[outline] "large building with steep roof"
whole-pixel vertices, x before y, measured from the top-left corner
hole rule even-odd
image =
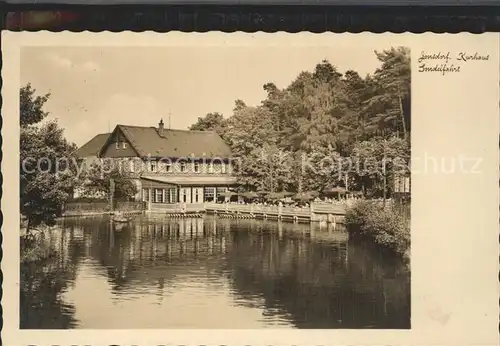
[[[136,182],[139,192],[137,198],[150,203],[150,207],[155,208],[155,204],[190,203],[202,203],[208,201],[216,201],[219,196],[229,188],[236,184],[236,179],[233,175],[233,163],[231,159],[231,149],[216,132],[208,131],[197,131],[166,129],[162,120],[157,127],[147,127],[123,125],[117,125],[111,134],[99,134],[77,150],[77,155],[81,157],[89,157],[93,154],[101,160],[111,159],[126,162],[126,166]]]

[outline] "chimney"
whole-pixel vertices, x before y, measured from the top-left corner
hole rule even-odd
[[[164,126],[163,119],[161,119],[159,123],[159,129],[158,131],[160,136],[163,137],[164,133]]]

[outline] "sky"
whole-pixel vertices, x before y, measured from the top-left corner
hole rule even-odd
[[[258,105],[267,96],[262,86],[271,81],[281,88],[287,87],[301,71],[312,71],[321,60],[327,59],[342,72],[353,69],[363,76],[374,71],[379,65],[373,50],[387,49],[391,46],[340,46],[296,47],[284,46],[268,47],[248,46],[243,47],[231,46],[103,47],[26,47],[21,50],[21,85],[32,84],[39,94],[52,93],[45,107],[52,119],[56,118],[63,128],[68,139],[80,146],[97,134],[112,131],[117,124],[147,126],[156,126],[162,117],[167,127],[169,116],[171,128],[185,129],[210,112],[220,112],[226,117],[231,116],[235,100],[242,99],[248,105]]]

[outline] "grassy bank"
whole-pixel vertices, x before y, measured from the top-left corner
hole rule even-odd
[[[27,234],[22,232],[20,239],[20,260],[21,264],[31,263],[45,260],[55,255],[55,250],[53,246],[42,236],[41,232]]]
[[[55,250],[45,244],[37,244],[37,245],[30,247],[21,248],[21,252],[20,257],[21,264],[31,263],[45,260],[53,256],[55,252]]]
[[[388,206],[384,209],[381,204],[368,201],[360,201],[348,208],[345,220],[347,230],[351,236],[368,239],[385,250],[393,252],[402,257],[409,258],[411,240],[410,235],[410,225],[409,218],[404,211],[395,206]]]

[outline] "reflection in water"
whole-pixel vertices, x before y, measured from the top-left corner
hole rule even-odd
[[[140,218],[130,225],[117,228],[105,218],[91,219],[66,219],[59,229],[46,236],[58,247],[58,255],[42,265],[21,267],[21,328],[278,328],[410,328],[410,296],[409,273],[397,259],[384,257],[365,244],[348,243],[346,233],[326,226],[247,220],[216,219],[207,217],[203,219],[155,220]]]

